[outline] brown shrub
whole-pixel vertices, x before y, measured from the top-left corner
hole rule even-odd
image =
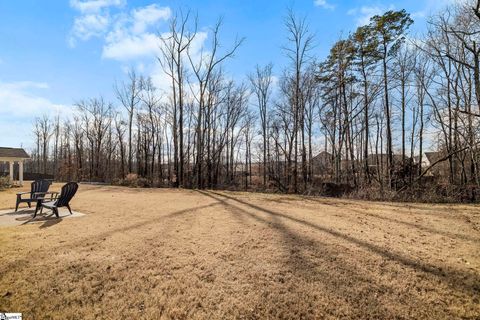
[[[353,190],[349,193],[345,195],[349,198],[365,200],[379,201],[383,201],[392,200],[396,197],[396,191],[385,189],[387,188],[382,188],[378,185],[372,185],[368,186],[363,186]]]
[[[417,184],[398,191],[394,190],[383,189],[378,185],[365,186],[356,189],[346,195],[348,198],[357,199],[379,201],[416,202],[433,203],[467,203],[476,202],[479,200],[480,190],[476,185],[467,185],[463,186],[433,183],[431,184]]]
[[[10,180],[8,176],[4,177],[0,177],[0,190],[3,190],[11,187],[11,185]]]
[[[152,187],[152,183],[149,179],[141,177],[140,178],[137,174],[131,173],[130,173],[123,179],[116,179],[111,183],[123,186],[135,188],[139,187],[142,188],[147,188]]]

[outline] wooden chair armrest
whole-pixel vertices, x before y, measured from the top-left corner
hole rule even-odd
[[[58,198],[59,192],[55,192],[49,191],[47,192],[37,192],[33,194],[37,195],[41,195],[36,197],[38,198],[36,199],[43,200],[55,200]],[[50,195],[50,197],[47,196]]]
[[[57,194],[60,192],[45,191],[47,192],[36,192],[33,194],[39,194],[37,195],[44,194]]]

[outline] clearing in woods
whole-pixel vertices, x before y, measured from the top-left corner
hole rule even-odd
[[[383,203],[307,197],[233,192],[162,189],[134,189],[119,187],[82,185],[72,204],[73,210],[86,214],[80,218],[51,220],[0,229],[0,311],[22,312],[25,318],[99,319],[104,318],[186,318],[294,318],[457,319],[464,318],[477,319],[480,315],[480,206]],[[0,192],[0,209],[12,208],[18,189]],[[56,183],[51,189],[60,189]]]

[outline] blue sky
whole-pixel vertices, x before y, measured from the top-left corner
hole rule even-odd
[[[413,36],[424,31],[427,17],[453,0],[362,1],[358,0],[280,0],[272,1],[252,0],[222,1],[218,0],[168,1],[96,0],[20,0],[14,1],[0,0],[0,146],[32,146],[33,138],[31,131],[33,119],[44,114],[70,114],[74,103],[81,99],[102,95],[115,103],[112,89],[114,82],[124,79],[126,70],[132,66],[147,75],[152,75],[160,87],[164,84],[155,58],[156,48],[154,33],[166,31],[166,19],[178,8],[189,8],[199,14],[199,30],[205,32],[221,15],[224,19],[222,40],[226,47],[233,42],[236,36],[245,37],[245,41],[234,59],[228,62],[227,70],[235,79],[242,79],[258,64],[262,65],[272,62],[278,75],[286,61],[281,48],[286,43],[283,22],[288,6],[301,15],[306,15],[312,32],[316,33],[316,47],[313,53],[321,59],[326,55],[331,44],[341,36],[347,34],[360,24],[366,22],[371,15],[379,14],[389,9],[405,9],[412,14],[415,24],[411,31]],[[207,35],[199,39],[198,46],[209,39]]]

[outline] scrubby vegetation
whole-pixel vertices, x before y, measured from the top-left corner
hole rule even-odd
[[[10,180],[8,176],[6,177],[4,177],[0,176],[0,191],[4,190],[5,189],[10,188],[11,186]]]

